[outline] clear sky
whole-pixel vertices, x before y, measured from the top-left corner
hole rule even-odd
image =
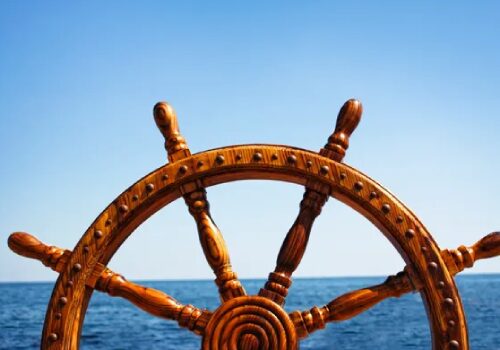
[[[138,178],[166,162],[162,138],[154,124],[151,112],[156,101],[167,100],[177,109],[181,129],[193,152],[231,144],[252,143],[280,143],[319,151],[333,129],[338,109],[347,98],[356,97],[364,103],[364,118],[352,138],[346,161],[390,189],[420,217],[442,248],[454,248],[462,244],[471,244],[484,235],[500,228],[500,4],[495,1],[279,1],[239,2],[147,1],[133,2],[1,1],[0,14],[0,281],[29,280],[54,280],[57,275],[39,263],[13,255],[7,248],[7,236],[14,231],[28,231],[48,243],[71,249],[103,208]],[[213,215],[227,241],[235,270],[243,277],[265,277],[273,268],[279,247],[298,210],[303,189],[296,185],[255,181],[222,185],[208,189]],[[388,275],[399,271],[404,263],[386,239],[360,215],[331,199],[314,227],[309,246],[296,276]],[[199,246],[196,228],[182,201],[176,201],[141,226],[116,254],[109,266],[131,279],[213,278]],[[478,262],[473,272],[500,272],[500,259]]]

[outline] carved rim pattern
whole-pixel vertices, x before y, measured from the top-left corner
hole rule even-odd
[[[387,190],[364,174],[342,163],[336,162],[313,152],[287,146],[257,144],[226,147],[202,152],[159,168],[142,178],[116,198],[96,219],[81,238],[56,283],[47,310],[42,338],[42,349],[74,349],[78,347],[84,317],[93,289],[86,286],[86,281],[93,278],[92,274],[97,263],[107,264],[119,247],[138,226],[157,211],[182,195],[184,185],[197,181],[206,187],[233,181],[251,179],[277,180],[304,185],[309,179],[330,187],[330,195],[354,209],[378,227],[398,251],[409,267],[414,277],[424,285],[421,294],[426,308],[431,330],[433,349],[468,349],[467,329],[461,301],[453,279],[441,257],[439,248],[431,235],[417,217]],[[58,301],[64,296],[68,302],[62,306]],[[77,271],[71,267],[79,263],[83,268]],[[296,161],[292,163],[284,161],[291,155]],[[57,334],[57,341],[51,341],[51,334]],[[101,232],[98,238],[94,234],[96,230]],[[413,230],[410,237],[404,233]]]

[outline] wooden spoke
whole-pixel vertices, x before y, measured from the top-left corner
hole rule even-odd
[[[298,266],[305,252],[312,226],[315,220],[321,212],[323,206],[327,200],[330,192],[329,188],[311,180],[306,183],[306,189],[302,200],[300,204],[300,211],[294,223],[288,232],[279,252],[275,269],[269,276],[264,288],[260,290],[259,295],[266,297],[276,302],[281,305],[283,305],[291,283],[291,276]],[[362,110],[362,106],[359,101],[352,99],[346,102],[339,112],[334,133],[330,136],[326,145],[320,151],[320,155],[331,159],[335,161],[342,162],[349,144],[349,138],[361,119]]]
[[[369,309],[380,302],[390,297],[399,297],[404,294],[419,290],[423,287],[421,283],[410,270],[408,266],[404,270],[395,275],[389,277],[381,284],[349,292],[333,300],[321,308],[315,307],[303,312],[295,311],[289,314],[296,328],[297,335],[302,338],[315,331],[324,328],[327,322],[337,322],[349,319]],[[461,246],[452,250],[442,250],[441,255],[449,271],[453,275],[473,266],[475,261],[500,255],[500,232],[493,232],[480,240],[470,247]]]
[[[187,328],[197,334],[202,335],[212,313],[207,310],[201,310],[191,305],[184,305],[168,295],[158,290],[142,286],[126,280],[124,277],[114,272],[103,265],[99,262],[86,282],[87,286],[115,297],[124,298],[146,312],[161,318],[178,321],[180,326]],[[52,246],[46,245],[30,234],[21,232],[17,232],[10,235],[8,241],[9,248],[19,255],[38,260],[55,271],[62,272],[72,251]],[[82,266],[75,264],[72,269],[81,270]],[[61,298],[59,303],[66,303],[67,299]]]
[[[216,276],[216,283],[218,287],[221,298],[224,301],[240,296],[246,295],[245,291],[237,277],[236,273],[232,271],[229,255],[224,239],[218,228],[211,217],[209,210],[209,203],[206,196],[206,192],[200,181],[185,184],[182,188],[183,196],[191,214],[195,220],[197,225],[200,243],[208,263]],[[174,162],[187,157],[191,155],[186,142],[179,131],[176,114],[171,106],[164,102],[160,102],[155,105],[154,110],[154,117],[157,125],[165,139],[165,147],[167,151],[170,162]],[[185,171],[186,169],[181,166],[180,171]]]
[[[207,261],[217,277],[215,281],[218,287],[222,300],[225,301],[236,297],[245,295],[245,292],[235,273],[232,271],[229,256],[225,242],[219,230],[211,218],[209,211],[209,204],[206,198],[206,194],[205,190],[197,190],[183,196],[189,208],[189,210],[197,224],[199,234],[199,238]]]

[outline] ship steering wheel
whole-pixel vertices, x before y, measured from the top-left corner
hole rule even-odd
[[[175,112],[169,104],[162,102],[154,106],[154,119],[164,137],[169,162],[145,176],[128,188],[106,207],[85,232],[72,251],[45,245],[27,233],[13,233],[8,240],[10,248],[21,255],[37,259],[60,273],[54,288],[46,314],[41,343],[41,349],[77,349],[88,303],[94,290],[127,299],[143,310],[159,317],[177,321],[180,325],[202,337],[202,349],[268,349],[293,350],[298,348],[300,341],[330,322],[338,322],[354,317],[387,297],[396,297],[412,291],[419,291],[424,302],[431,331],[433,349],[468,349],[467,327],[462,304],[453,276],[479,259],[500,255],[500,233],[494,232],[470,247],[461,246],[451,250],[441,250],[430,233],[416,215],[392,194],[366,175],[342,162],[349,144],[349,138],[361,119],[362,107],[358,100],[349,100],[341,107],[334,132],[319,153],[288,146],[256,144],[230,146],[192,154],[179,130]],[[304,254],[313,222],[330,196],[355,210],[374,224],[397,250],[406,263],[404,270],[388,278],[384,283],[350,292],[334,299],[327,305],[286,313],[283,307],[293,275]],[[204,310],[191,305],[184,305],[160,291],[135,284],[107,268],[107,264],[123,243],[138,226],[159,210],[180,197],[184,199],[197,225],[200,242],[207,261],[214,273],[222,304],[216,310]],[[206,191],[209,186],[247,179],[256,179],[291,182],[306,187],[297,218],[288,232],[279,252],[275,268],[257,295],[248,295],[233,270],[224,240],[210,214]]]

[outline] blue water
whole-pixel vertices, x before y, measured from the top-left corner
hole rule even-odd
[[[389,299],[355,318],[341,323],[329,324],[326,329],[317,332],[301,343],[301,349],[430,349],[430,334],[424,308],[419,294],[410,294],[397,299]],[[145,313],[126,301],[96,292],[93,296],[85,319],[81,348],[86,349],[200,349],[200,337],[176,326],[176,322],[159,319]],[[0,283],[0,349],[38,349],[45,311],[52,289],[52,283]],[[460,276],[456,279],[462,298],[468,321],[471,350],[500,350],[500,274],[490,275],[470,275]],[[322,305],[339,295],[351,290],[382,282],[383,278],[360,278],[295,279],[286,306],[287,311],[307,309],[315,305]],[[215,309],[219,303],[213,281],[149,281],[141,283],[164,291],[184,303],[190,303],[202,308]],[[260,280],[245,280],[244,284],[249,294],[255,294],[264,282]]]

